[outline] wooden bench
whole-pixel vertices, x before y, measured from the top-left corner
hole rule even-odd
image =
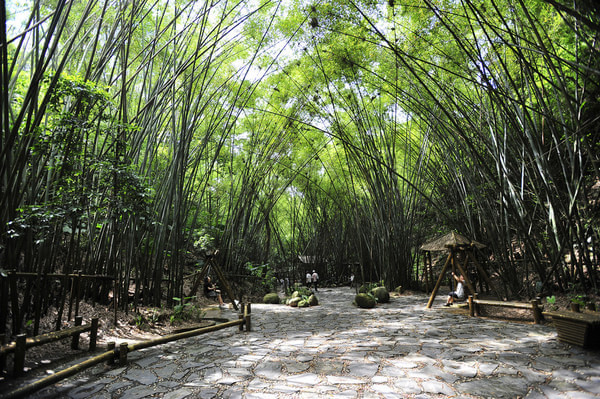
[[[79,339],[81,333],[89,332],[89,351],[96,350],[96,346],[98,327],[98,318],[92,319],[90,324],[82,325],[82,316],[77,316],[75,320],[75,326],[67,329],[47,333],[28,338],[23,334],[17,335],[15,341],[5,345],[3,344],[4,336],[1,336],[3,345],[0,348],[0,369],[4,371],[6,364],[6,355],[10,353],[14,353],[14,376],[19,376],[23,374],[24,370],[25,354],[27,349],[33,347],[71,337],[71,349],[79,349]]]
[[[475,312],[479,314],[478,306],[492,306],[513,308],[531,310],[532,312],[535,324],[540,324],[543,319],[542,310],[539,304],[539,300],[535,299],[529,303],[521,302],[502,301],[492,300],[486,300],[478,299],[473,296],[469,296],[468,299],[469,309],[469,313],[471,317],[475,316]]]
[[[561,341],[586,348],[600,348],[600,312],[584,313],[580,313],[562,310],[564,311],[551,311],[542,313],[546,316],[550,316],[557,331],[558,339]]]

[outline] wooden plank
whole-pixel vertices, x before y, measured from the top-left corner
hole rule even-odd
[[[25,345],[25,348],[29,348],[42,345],[69,337],[71,336],[89,331],[91,331],[92,325],[88,324],[82,326],[76,327],[54,332],[52,332],[40,335],[34,337],[26,338],[24,345]],[[14,351],[17,343],[13,342],[8,344],[4,345],[0,348],[0,353],[5,354],[10,353]]]
[[[477,300],[473,300],[474,303],[480,305],[496,306],[503,307],[508,307],[524,309],[532,309],[532,305],[529,303],[511,302],[507,301],[503,301],[485,300],[475,299]]]
[[[578,313],[570,311],[549,311],[547,312],[543,312],[544,316],[549,316],[553,318],[574,319],[587,323],[600,326],[600,313],[597,312],[593,313]]]

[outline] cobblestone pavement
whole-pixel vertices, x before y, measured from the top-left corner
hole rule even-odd
[[[423,295],[397,297],[369,311],[352,306],[353,291],[347,288],[318,290],[320,306],[299,309],[280,305],[252,304],[252,332],[239,332],[237,327],[130,353],[127,366],[109,369],[99,366],[37,393],[35,397],[82,398],[142,398],[146,397],[189,398],[432,398],[452,397],[469,398],[585,398],[600,397],[600,352],[587,351],[558,342],[553,327],[468,317],[442,308],[443,298],[439,296],[432,309],[424,309],[428,298]],[[224,310],[221,315],[234,319],[238,317],[232,310]]]

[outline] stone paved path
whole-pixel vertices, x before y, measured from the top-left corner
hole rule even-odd
[[[35,397],[86,398],[140,398],[152,396],[167,398],[401,398],[436,398],[449,397],[472,398],[585,398],[600,397],[600,352],[586,351],[558,342],[553,327],[473,318],[451,312],[441,306],[443,298],[437,300],[432,309],[426,310],[427,296],[403,296],[370,310],[359,309],[351,305],[354,293],[348,288],[319,290],[320,306],[301,309],[278,305],[253,304],[252,316],[253,332],[241,334],[236,327],[131,353],[127,366],[108,370],[100,366],[38,393]],[[223,315],[236,318],[234,311],[223,311]]]

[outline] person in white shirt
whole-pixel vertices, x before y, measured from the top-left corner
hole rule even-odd
[[[464,284],[465,280],[463,275],[458,276],[453,272],[452,274],[453,278],[457,281],[457,285],[456,290],[449,293],[447,301],[445,305],[443,306],[451,306],[453,303],[455,299],[464,299]]]
[[[307,270],[306,277],[306,285],[309,289],[311,287],[312,277],[310,272],[308,271]]]
[[[315,291],[318,291],[317,284],[318,286],[318,281],[319,277],[315,270],[314,269],[311,277],[312,279],[313,288],[314,286]]]

